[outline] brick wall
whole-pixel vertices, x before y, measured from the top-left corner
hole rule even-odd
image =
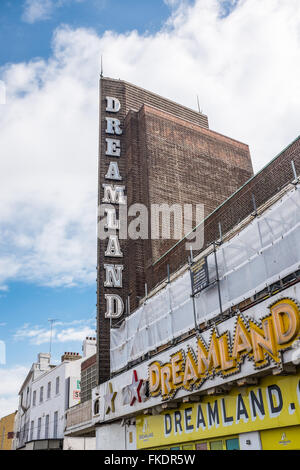
[[[297,174],[300,175],[300,135],[267,165],[206,218],[204,229],[205,240],[204,247],[219,239],[219,222],[221,225],[223,235],[231,229],[254,211],[253,196],[257,207],[264,203],[278,192],[283,187],[294,180],[294,176],[292,168],[291,161],[293,160],[296,168]],[[146,281],[150,290],[166,278],[168,264],[171,272],[176,271],[187,262],[188,253],[185,249],[185,244],[186,240],[183,240],[167,253],[161,257],[156,259],[146,270]],[[202,251],[194,252],[194,257]]]
[[[175,204],[204,204],[204,215],[208,216],[212,211],[253,175],[253,171],[248,146],[212,131],[189,123],[180,118],[174,117],[166,113],[144,105],[140,113],[140,119],[145,119],[146,153],[144,159],[145,165],[148,169],[147,180],[144,184],[148,186],[149,200],[149,205],[166,203],[170,205]],[[174,240],[152,240],[152,263],[174,245]],[[196,223],[195,215],[192,220],[192,228]]]

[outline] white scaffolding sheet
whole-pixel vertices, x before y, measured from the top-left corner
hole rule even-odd
[[[256,218],[240,232],[217,249],[217,259],[222,307],[223,311],[262,290],[266,287],[300,268],[300,190],[296,189],[291,191],[260,216]],[[111,330],[111,371],[115,372],[123,368],[130,362],[138,358],[186,332],[194,328],[194,318],[191,288],[190,274],[188,270],[186,272],[150,298],[130,316],[124,320],[120,328]],[[215,282],[195,297],[196,317],[198,324],[213,318],[220,313],[218,291],[218,287]],[[210,283],[216,280],[216,273],[214,252],[207,257]]]

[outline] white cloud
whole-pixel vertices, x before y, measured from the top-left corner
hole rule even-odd
[[[181,0],[163,0],[164,3],[168,6],[172,8],[173,8],[179,5]]]
[[[7,65],[1,76],[6,85],[6,105],[1,107],[0,124],[0,184],[1,190],[0,213],[0,285],[5,286],[10,279],[26,280],[52,286],[70,286],[83,283],[90,284],[96,281],[96,240],[98,85],[100,54],[104,56],[104,75],[129,81],[193,108],[197,109],[197,94],[212,129],[249,144],[255,169],[259,169],[299,135],[300,77],[300,2],[296,0],[241,0],[228,16],[223,17],[224,5],[216,0],[197,0],[193,6],[182,1],[161,30],[155,34],[141,35],[134,31],[124,34],[108,31],[101,38],[93,30],[61,28],[55,32],[53,40],[53,53],[48,61],[38,60],[25,63]]]
[[[24,9],[22,17],[24,21],[29,23],[33,23],[37,21],[46,20],[50,18],[54,8],[54,2],[51,0],[26,0],[24,5]]]
[[[97,66],[94,62],[98,39],[86,31],[81,37],[94,41],[96,47],[81,57],[73,56],[74,51],[65,51],[59,39],[55,39],[55,55],[49,62],[40,61],[9,66],[4,71],[5,80],[9,89],[7,103],[0,117],[1,152],[0,169],[1,176],[0,227],[0,285],[5,285],[5,280],[17,277],[53,286],[63,285],[71,286],[79,282],[85,284],[95,282],[96,274],[95,270],[97,191],[96,187],[97,173]]]
[[[0,368],[0,418],[16,411],[18,407],[18,394],[19,390],[29,371],[29,367],[17,365],[9,368]]]
[[[22,20],[28,23],[34,23],[40,21],[49,20],[52,16],[53,12],[57,9],[65,5],[70,4],[74,2],[78,3],[86,0],[25,0],[23,9]]]
[[[68,328],[64,329],[56,335],[56,340],[61,343],[63,342],[74,341],[83,341],[86,337],[90,336],[94,337],[95,335],[95,328],[91,328],[87,326],[84,326],[80,328]]]
[[[76,320],[71,322],[55,322],[52,332],[52,343],[66,343],[72,341],[83,341],[88,336],[95,336],[95,325],[93,328],[94,319],[84,319],[80,320]],[[44,327],[37,325],[26,324],[19,328],[14,335],[14,340],[17,341],[28,340],[30,344],[34,345],[49,344],[51,332],[49,327]]]

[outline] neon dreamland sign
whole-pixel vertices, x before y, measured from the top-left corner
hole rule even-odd
[[[296,302],[288,298],[284,298],[273,304],[270,308],[270,313],[257,322],[251,318],[247,319],[241,314],[237,316],[231,342],[229,330],[219,335],[216,326],[212,330],[209,342],[206,345],[200,334],[197,339],[197,347],[195,352],[189,345],[187,352],[181,349],[170,356],[170,360],[167,364],[155,361],[149,365],[149,394],[154,397],[160,395],[164,399],[173,398],[179,389],[184,389],[190,391],[197,389],[208,379],[218,375],[224,378],[238,373],[246,357],[253,361],[255,369],[260,369],[266,367],[272,362],[278,365],[282,364],[282,352],[291,347],[299,335],[300,331],[300,323],[299,308]]]

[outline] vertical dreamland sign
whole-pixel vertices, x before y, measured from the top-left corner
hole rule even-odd
[[[110,375],[110,329],[117,326],[124,316],[127,282],[124,273],[125,260],[124,249],[126,237],[119,237],[123,230],[127,233],[126,217],[123,221],[121,216],[123,208],[127,209],[126,192],[126,162],[124,152],[124,120],[125,116],[124,93],[124,88],[122,83],[118,81],[100,78],[100,130],[98,180],[99,184],[98,193],[98,242],[97,283],[98,359],[99,383],[104,382]]]

